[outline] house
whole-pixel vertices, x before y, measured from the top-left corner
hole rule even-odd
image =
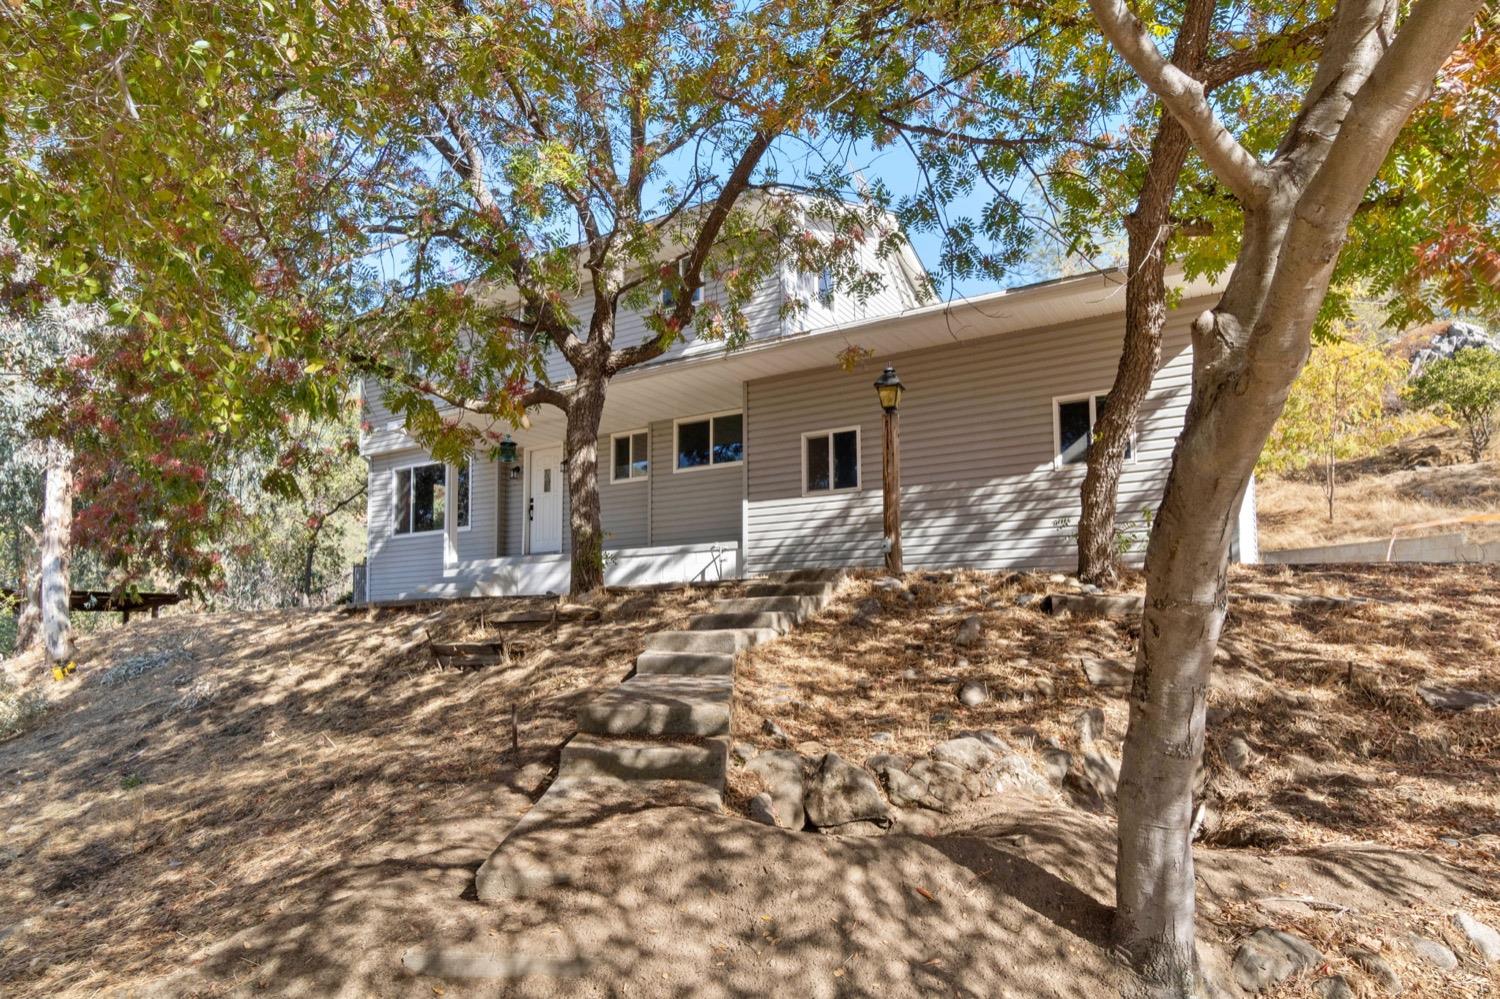
[[[806,567],[879,565],[882,561],[882,413],[871,383],[886,365],[894,366],[907,388],[900,411],[903,545],[906,567],[1071,568],[1076,564],[1074,534],[1088,433],[1115,373],[1123,330],[1123,277],[1118,272],[1072,277],[956,301],[923,304],[924,273],[910,249],[882,258],[871,248],[866,266],[883,268],[883,290],[867,300],[817,294],[823,277],[783,269],[769,278],[750,308],[750,341],[732,352],[715,342],[681,342],[659,360],[618,374],[609,386],[598,449],[607,583],[636,584],[722,579]],[[367,600],[386,601],[425,597],[566,592],[569,572],[562,413],[541,406],[526,429],[511,429],[518,457],[508,464],[480,454],[458,469],[432,463],[383,406],[379,384],[366,383],[363,452],[369,462]],[[1188,324],[1217,297],[1214,284],[1176,278],[1183,297],[1166,324],[1162,365],[1145,403],[1120,488],[1121,521],[1144,539],[1143,520],[1157,504],[1186,407],[1191,375]],[[1253,491],[1241,515],[1239,557],[1254,561]],[[617,342],[626,345],[646,335],[640,315],[621,313]],[[571,374],[555,351],[547,373],[557,382]],[[813,302],[803,314],[787,315],[782,305],[792,297]],[[850,370],[837,362],[850,346],[865,357]]]

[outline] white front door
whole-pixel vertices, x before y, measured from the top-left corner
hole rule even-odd
[[[530,449],[528,460],[530,469],[529,478],[528,514],[530,537],[529,553],[534,554],[561,552],[562,501],[565,485],[563,478],[561,447]]]

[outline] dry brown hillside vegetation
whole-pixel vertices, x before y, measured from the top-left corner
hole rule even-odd
[[[710,591],[610,594],[597,621],[538,631],[516,664],[465,673],[434,669],[421,643],[480,634],[480,616],[514,600],[363,613],[311,612],[171,616],[87,640],[76,680],[45,685],[55,703],[20,736],[0,743],[0,995],[11,996],[852,995],[1117,996],[1124,981],[1107,945],[1114,834],[1110,812],[1058,792],[1000,795],[879,837],[831,837],[758,826],[736,810],[749,788],[737,767],[723,814],[674,807],[614,814],[572,832],[566,885],[499,907],[473,901],[472,872],[548,783],[578,704],[626,675],[648,632],[708,608]],[[1268,996],[1308,996],[1314,977],[1338,972],[1365,996],[1383,995],[1349,957],[1356,947],[1378,948],[1417,996],[1484,996],[1498,984],[1452,927],[1458,907],[1500,926],[1500,712],[1434,712],[1414,692],[1423,681],[1500,691],[1500,569],[1373,566],[1356,572],[1237,572],[1234,589],[1372,597],[1372,602],[1329,612],[1271,603],[1235,604],[1211,701],[1208,786],[1218,819],[1198,851],[1205,960],[1222,974],[1240,938],[1263,924],[1296,931],[1323,951],[1325,964]],[[1055,618],[1016,598],[1068,585],[1045,575],[908,574],[905,597],[862,576],[845,582],[835,603],[799,631],[748,656],[739,667],[735,721],[741,741],[766,745],[760,722],[775,719],[799,747],[833,749],[857,764],[874,751],[918,752],[962,729],[989,729],[1027,755],[1049,740],[1072,748],[1079,712],[1101,708],[1107,744],[1119,742],[1125,701],[1083,679],[1080,656],[1128,658],[1136,637],[1128,621]],[[413,979],[400,968],[406,947],[460,945],[567,962],[516,982]],[[1400,944],[1408,931],[1448,943],[1460,964],[1443,973],[1419,964]],[[987,684],[989,700],[968,709],[953,694],[965,678]],[[959,621],[979,615],[982,641],[960,649],[952,643]],[[1254,758],[1237,770],[1224,757],[1231,733],[1243,737]],[[520,704],[520,753],[511,752],[510,707]]]
[[[1405,537],[1464,532],[1474,541],[1489,541],[1500,537],[1500,456],[1495,447],[1483,462],[1470,462],[1458,431],[1442,427],[1393,445],[1367,458],[1339,463],[1334,518],[1328,518],[1320,468],[1314,467],[1292,475],[1267,477],[1257,481],[1257,508],[1262,549],[1273,550],[1389,538],[1395,530]],[[1478,515],[1494,518],[1490,522],[1454,523]]]

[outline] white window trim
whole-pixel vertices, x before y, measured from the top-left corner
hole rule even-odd
[[[802,493],[803,497],[857,492],[863,489],[863,467],[862,428],[858,425],[852,425],[823,430],[810,431],[802,433],[800,453]],[[832,438],[834,434],[852,431],[856,433],[856,484],[851,487],[832,487],[835,475]],[[807,445],[809,438],[828,436],[830,488],[826,489],[809,490],[807,478]]]
[[[445,466],[445,490],[447,481],[447,468],[454,466],[428,458],[393,466],[388,470],[391,482],[391,505],[389,526],[392,540],[426,537],[444,534],[447,527],[399,533],[395,530],[394,517],[396,506],[396,481],[399,472],[436,464]],[[470,524],[456,528],[460,532],[467,532],[472,528],[474,512],[473,498],[475,474],[475,465],[471,455],[467,460],[470,466],[469,483],[468,481]]]
[[[650,434],[648,426],[632,430],[610,434],[610,447],[609,456],[611,484],[621,484],[647,481],[650,477]],[[617,478],[615,474],[615,442],[620,438],[632,438],[641,434],[647,434],[647,470],[645,474],[637,476],[631,474],[623,478]],[[633,443],[631,443],[631,465],[634,463]]]
[[[1052,464],[1055,470],[1087,469],[1087,460],[1069,464],[1063,462],[1061,451],[1060,408],[1061,404],[1087,401],[1089,405],[1089,438],[1091,447],[1094,428],[1097,422],[1097,398],[1108,394],[1109,388],[1087,393],[1082,392],[1053,397],[1051,404],[1052,428]],[[1135,464],[1139,451],[1136,432],[1133,428],[1129,438],[1129,455],[1123,460],[1130,464]]]
[[[672,474],[692,473],[727,467],[737,467],[744,464],[748,456],[748,447],[743,439],[746,434],[747,428],[742,418],[742,455],[739,460],[718,462],[713,460],[713,452],[712,421],[717,418],[735,415],[743,416],[743,409],[733,409],[723,411],[678,418],[673,421],[673,449],[671,454]],[[678,457],[680,453],[678,442],[680,425],[687,423],[696,423],[710,420],[710,460],[708,464],[694,466],[683,468],[678,466]]]

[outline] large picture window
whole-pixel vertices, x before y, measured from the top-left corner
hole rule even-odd
[[[1094,393],[1086,395],[1054,399],[1054,465],[1060,467],[1086,463],[1095,426],[1103,412],[1108,398],[1107,393]],[[1133,441],[1127,441],[1125,457],[1133,460]]]
[[[860,486],[860,429],[856,427],[803,434],[803,495],[827,492],[859,490]]]
[[[440,462],[394,469],[394,532],[398,536],[442,531],[445,525],[447,478],[447,466]],[[461,530],[469,527],[471,498],[471,477],[470,462],[466,461],[458,467],[455,501],[457,527]]]
[[[743,414],[736,412],[676,421],[675,427],[675,472],[741,462],[744,456]]]
[[[643,480],[649,477],[649,434],[645,429],[626,433],[612,435],[612,459],[611,482],[615,483],[633,480]]]

